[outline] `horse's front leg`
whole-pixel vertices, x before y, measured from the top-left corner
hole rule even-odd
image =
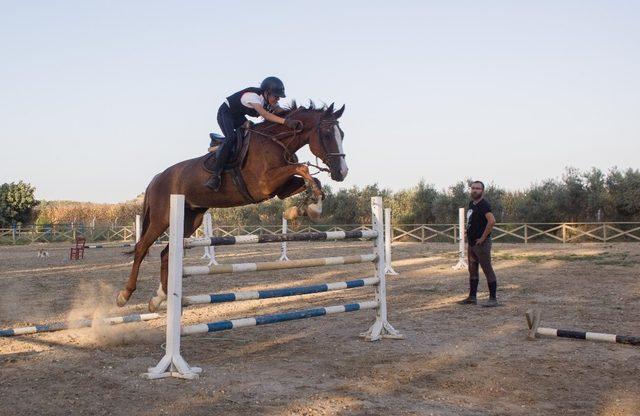
[[[277,185],[273,187],[277,189],[286,183],[294,176],[298,176],[303,179],[307,188],[311,192],[314,199],[319,200],[323,198],[323,193],[317,181],[312,177],[306,165],[298,164],[293,164],[277,168],[270,169],[266,174],[270,182]]]
[[[292,219],[298,216],[307,215],[312,219],[318,219],[322,212],[322,202],[324,195],[321,189],[321,183],[310,175],[307,165],[295,164],[269,170],[267,174],[271,182],[278,184],[278,196],[282,198],[301,192],[300,188],[294,189],[290,188],[285,191],[282,187],[286,188],[289,183],[298,181],[303,182],[299,186],[307,189],[308,195],[305,199],[304,204],[304,208],[293,207],[284,214],[287,219]]]

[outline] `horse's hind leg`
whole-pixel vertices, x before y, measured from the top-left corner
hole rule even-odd
[[[168,245],[161,251],[161,282],[156,295],[149,302],[149,311],[155,312],[167,298],[168,273],[169,249]],[[196,210],[189,208],[185,208],[184,227],[184,237],[186,238],[191,236],[198,228],[202,223],[206,209],[201,208]]]
[[[139,242],[135,244],[134,253],[134,259],[130,275],[124,289],[120,290],[117,296],[116,302],[119,307],[124,306],[130,298],[132,294],[136,289],[140,265],[147,254],[149,249],[162,234],[166,229],[168,225],[163,221],[155,221],[150,216],[148,228],[144,229]]]

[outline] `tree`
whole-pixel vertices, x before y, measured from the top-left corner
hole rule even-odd
[[[33,208],[40,203],[35,198],[35,187],[20,180],[18,183],[13,182],[0,185],[0,222],[3,226],[12,225],[18,223],[26,223],[31,220]]]

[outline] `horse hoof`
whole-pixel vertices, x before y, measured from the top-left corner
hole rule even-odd
[[[130,295],[131,294],[124,290],[122,290],[117,294],[116,303],[118,307],[122,307],[126,304],[129,299]]]
[[[165,300],[161,299],[156,299],[156,297],[152,298],[151,298],[148,304],[148,310],[153,313],[158,311]]]
[[[301,216],[301,214],[299,208],[294,206],[288,209],[284,212],[284,218],[290,221],[291,221]]]
[[[316,209],[312,209],[310,205],[307,209],[306,214],[309,218],[311,221],[316,222],[320,220],[322,215],[322,211],[317,211]]]

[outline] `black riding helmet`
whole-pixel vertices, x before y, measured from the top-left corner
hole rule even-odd
[[[271,76],[264,79],[259,87],[266,92],[281,98],[285,98],[285,90],[283,82],[279,78]]]

